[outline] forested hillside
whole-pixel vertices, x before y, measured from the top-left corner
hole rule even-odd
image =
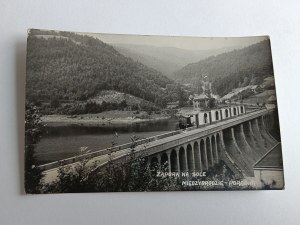
[[[207,58],[196,63],[190,64],[184,67],[180,70],[176,72],[176,79],[182,83],[199,84],[199,80],[202,80],[206,75],[208,80],[212,82],[212,88],[214,93],[223,96],[235,88],[242,87],[249,85],[261,84],[265,78],[273,74],[273,70],[271,52],[269,40],[263,41],[240,50],[235,50],[230,52]]]
[[[93,37],[81,35],[73,33],[35,30],[31,30],[28,37],[27,58],[27,87],[26,89],[27,99],[31,101],[50,101],[53,99],[73,101],[78,100],[87,100],[103,90],[113,90],[129,94],[147,100],[163,107],[167,101],[173,101],[178,100],[180,92],[180,86],[176,85],[175,82],[166,77],[159,72],[122,55],[111,46]]]
[[[161,72],[165,75],[174,80],[174,73],[180,69],[188,64],[193,63],[206,58],[210,56],[217,55],[234,49],[234,47],[230,47],[217,49],[201,50],[191,50],[183,49],[172,47],[161,47],[146,45],[141,45],[119,44],[112,45],[122,54],[135,60],[141,63],[157,70]]]

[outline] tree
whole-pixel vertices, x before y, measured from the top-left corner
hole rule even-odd
[[[119,105],[121,109],[125,109],[127,107],[127,103],[126,100],[125,100],[121,101],[121,103]]]
[[[53,99],[51,106],[57,114],[63,106],[59,106],[58,102],[54,97],[61,101],[66,100],[74,103],[79,100],[84,101],[96,96],[101,90],[112,90],[132,95],[154,103],[156,97],[166,99],[166,102],[170,101],[167,97],[176,92],[172,88],[176,83],[159,72],[142,64],[122,55],[111,46],[95,38],[66,32],[60,33],[39,30],[30,33],[28,38],[27,67],[27,99],[31,101],[35,100],[45,102],[49,102]],[[48,39],[35,37],[37,34],[42,35],[50,35]],[[164,100],[159,106],[164,107],[165,105]],[[169,83],[169,90],[165,89]],[[47,69],[44,68],[47,64]]]
[[[43,177],[41,171],[37,166],[37,161],[35,155],[34,147],[39,141],[41,137],[43,126],[41,123],[40,114],[35,105],[26,102],[25,121],[25,189],[26,193],[39,193],[41,186],[40,182]]]
[[[43,189],[48,193],[77,192],[107,192],[124,191],[122,192],[131,191],[151,191],[174,190],[179,190],[176,179],[168,177],[155,177],[157,168],[157,166],[153,168],[147,163],[146,156],[142,154],[138,156],[136,152],[137,140],[140,139],[133,135],[130,150],[128,154],[128,162],[117,165],[113,162],[112,151],[109,155],[109,160],[106,167],[98,169],[96,164],[91,163],[90,159],[81,157],[75,166],[61,166],[59,169],[58,179]],[[119,136],[115,135],[112,141],[112,147],[117,144],[115,139]],[[167,165],[162,165],[162,172],[166,171]]]
[[[179,102],[179,107],[183,107],[187,101],[187,96],[182,88],[178,85],[177,87],[177,91]]]
[[[56,98],[55,98],[51,100],[50,105],[52,108],[58,108],[60,105],[59,100]]]
[[[244,87],[250,84],[255,85],[262,84],[264,79],[269,76],[273,76],[274,73],[272,63],[270,44],[269,40],[265,40],[261,42],[244,48],[239,50],[235,50],[227,53],[220,54],[216,56],[209,57],[198,62],[187,65],[175,73],[175,79],[182,83],[182,84],[189,83],[198,89],[200,79],[203,74],[207,75],[208,80],[212,81],[212,89],[214,93],[223,96],[230,92],[233,89],[240,87]]]
[[[208,108],[212,108],[216,106],[216,103],[214,98],[210,98],[208,102]]]

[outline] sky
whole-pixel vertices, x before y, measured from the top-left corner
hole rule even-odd
[[[269,38],[266,36],[242,37],[216,37],[212,38],[210,37],[195,37],[173,36],[161,36],[139,35],[134,35],[112,34],[105,34],[87,33],[83,33],[85,34],[97,38],[106,43],[114,45],[115,44],[145,45],[159,47],[173,47],[181,49],[190,50],[202,50],[217,49],[231,47],[242,48],[262,41]]]

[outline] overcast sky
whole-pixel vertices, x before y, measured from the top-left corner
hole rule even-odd
[[[182,49],[195,50],[201,50],[214,49],[225,48],[234,46],[240,48],[248,46],[254,44],[263,40],[268,39],[268,36],[244,37],[233,37],[227,38],[221,37],[209,38],[189,37],[167,36],[160,36],[138,35],[131,35],[109,34],[100,34],[84,33],[97,38],[108,44],[124,44],[143,45],[147,45],[159,47],[174,47]]]

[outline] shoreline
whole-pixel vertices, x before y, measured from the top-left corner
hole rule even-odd
[[[171,117],[170,115],[162,114],[153,114],[146,117],[148,118],[139,118],[141,117],[145,117],[145,113],[141,113],[139,116],[130,111],[107,111],[109,112],[104,112],[96,114],[83,114],[74,116],[70,115],[45,115],[41,117],[42,123],[48,126],[85,126],[106,127],[123,126],[141,123],[161,121],[170,119]]]

